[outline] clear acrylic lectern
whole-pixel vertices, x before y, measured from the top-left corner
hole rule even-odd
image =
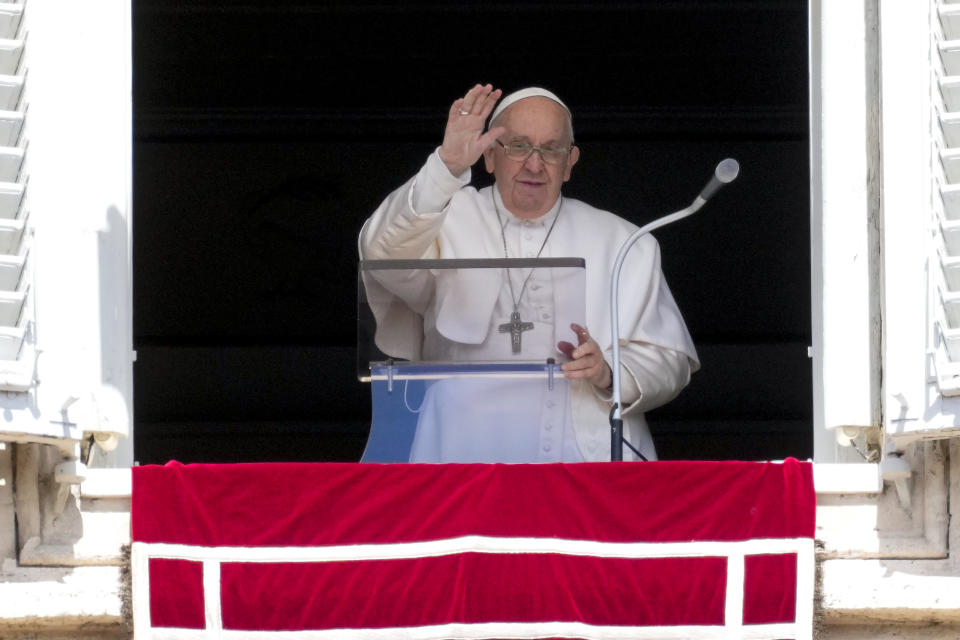
[[[559,367],[568,359],[564,351],[578,344],[571,323],[585,326],[584,261],[579,258],[545,258],[537,259],[401,260],[361,260],[358,277],[358,378],[372,384],[372,425],[362,462],[513,462],[560,461],[566,452],[574,451],[568,383]]]

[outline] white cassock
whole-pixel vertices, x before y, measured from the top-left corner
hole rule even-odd
[[[417,175],[390,195],[366,222],[358,239],[362,259],[431,259],[504,258],[504,237],[509,258],[534,258],[543,244],[542,257],[583,257],[586,265],[585,292],[586,326],[610,361],[609,278],[619,247],[637,227],[628,221],[574,199],[561,197],[551,210],[535,220],[518,219],[506,209],[495,186],[479,190],[469,187],[470,171],[453,177],[435,151]],[[546,385],[530,386],[513,381],[467,382],[454,379],[435,383],[426,393],[411,453],[411,462],[565,462],[610,460],[609,418],[611,393],[580,379],[556,387],[560,394],[545,392]],[[377,321],[377,345],[390,356],[418,361],[511,360],[510,335],[499,333],[497,327],[508,320],[526,274],[531,276],[520,299],[521,318],[534,320],[534,330],[522,333],[523,352],[557,354],[556,341],[577,343],[549,270],[510,270],[513,293],[499,275],[495,286],[479,281],[468,287],[444,288],[442,281],[418,289],[416,294],[399,292],[389,305],[371,305]],[[650,235],[636,242],[623,267],[620,292],[621,370],[624,434],[649,460],[657,457],[643,412],[666,403],[677,395],[699,366],[695,348],[661,271],[659,247]],[[368,294],[381,285],[368,279]]]

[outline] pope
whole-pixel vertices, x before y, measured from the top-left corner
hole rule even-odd
[[[509,275],[475,341],[484,346],[513,328],[513,348],[552,350],[565,355],[564,375],[569,381],[569,396],[559,420],[543,419],[545,405],[496,434],[497,425],[505,424],[496,411],[551,401],[516,387],[489,390],[502,399],[488,412],[471,408],[475,424],[463,426],[463,413],[438,412],[428,406],[421,418],[410,461],[463,462],[568,462],[609,460],[609,424],[612,372],[608,280],[619,246],[637,227],[624,219],[561,193],[582,153],[574,138],[572,113],[559,97],[544,88],[531,87],[506,95],[489,85],[476,85],[451,104],[441,145],[430,155],[419,173],[389,195],[362,227],[358,247],[362,259],[583,257],[586,266],[585,323],[553,328],[556,295],[549,275],[532,270],[526,277]],[[643,413],[676,397],[699,366],[696,350],[660,268],[660,250],[655,240],[647,235],[635,244],[623,268],[620,318],[621,370],[624,434],[649,460],[657,457]],[[439,316],[435,299],[409,303],[409,319],[398,324],[421,333],[412,342],[420,353],[390,354],[415,360],[457,360],[463,355]],[[495,184],[478,190],[470,185],[472,167],[482,159]],[[520,333],[521,319],[533,318],[529,337]],[[567,330],[569,338],[555,339]]]

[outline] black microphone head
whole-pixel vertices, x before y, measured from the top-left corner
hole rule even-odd
[[[715,172],[715,176],[718,181],[724,184],[730,183],[738,176],[740,167],[738,162],[732,158],[728,158],[721,161],[717,166]]]

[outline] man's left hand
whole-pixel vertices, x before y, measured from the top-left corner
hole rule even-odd
[[[595,386],[601,389],[608,389],[612,383],[612,371],[604,359],[599,345],[590,335],[586,328],[574,323],[571,328],[577,336],[578,344],[575,348],[571,342],[562,341],[557,344],[558,348],[572,360],[561,366],[567,379],[585,379]]]

